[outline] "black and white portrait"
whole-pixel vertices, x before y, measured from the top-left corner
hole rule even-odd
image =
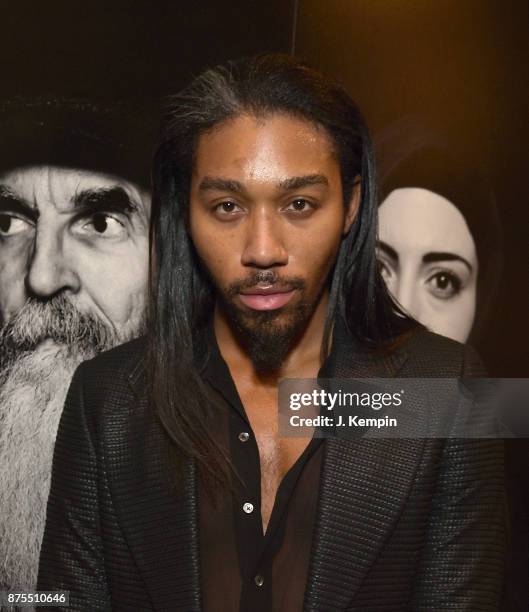
[[[501,229],[494,196],[483,172],[478,172],[467,160],[454,158],[448,147],[422,145],[411,150],[406,145],[407,134],[403,133],[397,138],[393,138],[385,159],[388,168],[382,163],[379,172],[381,180],[381,193],[379,211],[378,258],[383,277],[391,293],[404,310],[433,331],[461,342],[473,341],[483,328],[501,278]]]
[[[2,589],[27,587],[35,583],[40,541],[43,531],[55,436],[70,379],[78,363],[140,334],[144,324],[145,296],[148,268],[148,235],[150,204],[148,181],[149,138],[145,133],[145,119],[122,106],[102,107],[85,101],[60,99],[16,100],[4,103],[0,110],[0,130],[3,146],[0,158],[0,491],[0,585]],[[129,142],[134,132],[136,143]]]

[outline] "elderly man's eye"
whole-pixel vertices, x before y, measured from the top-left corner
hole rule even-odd
[[[80,222],[80,231],[84,234],[92,236],[100,236],[106,238],[112,238],[124,235],[126,232],[125,224],[123,223],[114,216],[106,213],[95,213],[87,220],[85,219]]]
[[[29,221],[13,215],[6,213],[0,213],[0,236],[11,236],[27,230],[33,226]]]
[[[449,299],[454,297],[459,294],[462,288],[462,282],[458,275],[452,272],[446,271],[439,271],[430,277],[427,282],[428,288],[431,294],[441,299]]]

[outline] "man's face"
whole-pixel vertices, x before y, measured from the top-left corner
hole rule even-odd
[[[282,356],[297,334],[302,332],[326,290],[326,284],[344,234],[348,231],[356,212],[357,191],[347,211],[344,206],[339,164],[328,135],[324,130],[304,120],[277,114],[264,118],[242,115],[219,126],[201,136],[197,148],[190,195],[190,233],[197,252],[218,291],[221,302],[235,328],[253,344],[261,344],[255,353],[266,352],[266,345],[284,338],[280,352]],[[277,365],[273,358],[269,366]]]
[[[147,273],[149,198],[139,188],[120,178],[89,171],[46,166],[15,169],[0,175],[0,322],[7,323],[17,314],[29,299],[42,304],[61,295],[80,312],[95,317],[122,339],[128,338],[139,325],[143,314]]]

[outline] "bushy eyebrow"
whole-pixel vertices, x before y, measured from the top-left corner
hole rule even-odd
[[[89,214],[107,210],[113,210],[118,212],[127,213],[137,211],[138,206],[131,199],[124,189],[118,186],[107,188],[86,189],[79,192],[72,198],[72,202],[75,208],[81,208],[84,212]]]
[[[9,212],[18,214],[27,217],[33,221],[37,220],[39,215],[37,210],[28,205],[27,202],[19,197],[4,185],[0,185],[0,213],[5,213]]]

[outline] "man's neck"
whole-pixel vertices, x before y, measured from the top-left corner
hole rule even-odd
[[[280,378],[306,378],[316,376],[321,364],[320,359],[323,334],[328,302],[328,292],[325,291],[309,321],[305,330],[290,350],[282,364],[277,370],[264,374],[256,370],[251,359],[232,328],[223,311],[216,305],[214,312],[214,330],[221,355],[228,365],[231,372],[237,372],[241,377],[254,380],[266,385],[276,386]]]

